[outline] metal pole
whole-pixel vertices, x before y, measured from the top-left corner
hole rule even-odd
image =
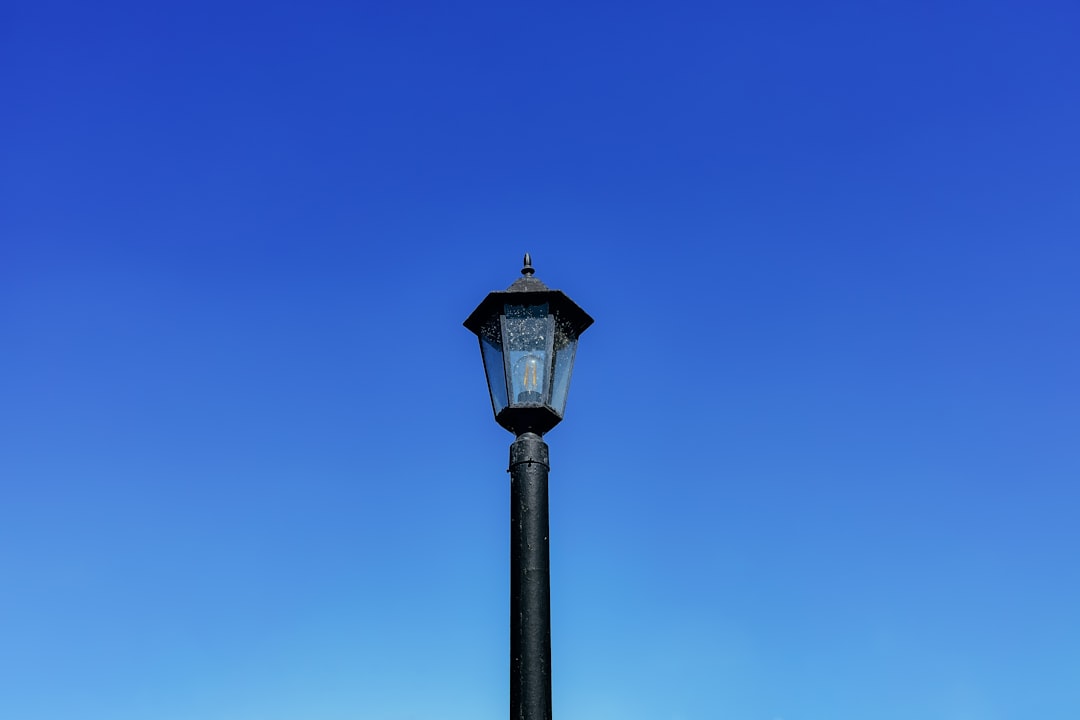
[[[551,670],[548,493],[549,456],[547,444],[535,433],[527,432],[518,436],[510,449],[511,501],[511,571],[510,720],[551,720]]]

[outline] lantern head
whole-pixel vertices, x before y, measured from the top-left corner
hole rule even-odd
[[[563,419],[578,338],[594,320],[561,291],[550,289],[534,276],[530,255],[526,254],[521,277],[505,291],[491,292],[463,324],[478,337],[495,418],[502,427],[516,434],[532,432],[542,435]]]

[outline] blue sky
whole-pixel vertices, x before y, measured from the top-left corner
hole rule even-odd
[[[568,293],[597,320],[583,337],[564,423],[551,432],[554,711],[561,720],[1027,720],[1080,714],[1079,338],[1080,12],[1073,3],[578,3],[543,7],[501,3],[75,3],[15,0],[0,10],[0,341],[0,717],[22,720],[473,720],[507,714],[508,434],[492,421],[475,339],[460,324],[487,292],[512,283],[528,250],[543,281]]]

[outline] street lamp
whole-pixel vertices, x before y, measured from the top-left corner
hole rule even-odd
[[[510,720],[551,720],[550,590],[548,532],[548,447],[541,437],[563,419],[578,337],[594,320],[561,291],[551,289],[534,276],[530,255],[525,254],[522,276],[505,291],[491,292],[463,324],[478,337],[496,422],[517,436],[510,448],[511,502]]]

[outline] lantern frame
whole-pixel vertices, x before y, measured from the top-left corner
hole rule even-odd
[[[499,425],[518,435],[528,431],[542,435],[562,421],[579,337],[593,322],[592,318],[563,292],[549,288],[535,276],[530,256],[526,254],[521,276],[504,291],[490,292],[465,321],[464,326],[478,336],[494,416]],[[512,359],[512,353],[524,353],[543,363],[543,379],[533,374],[531,383],[538,386],[538,398],[526,393],[515,394],[514,363],[522,358]],[[542,334],[536,338],[544,347],[512,349],[515,338],[539,330]],[[556,336],[560,336],[561,346],[556,343]]]

